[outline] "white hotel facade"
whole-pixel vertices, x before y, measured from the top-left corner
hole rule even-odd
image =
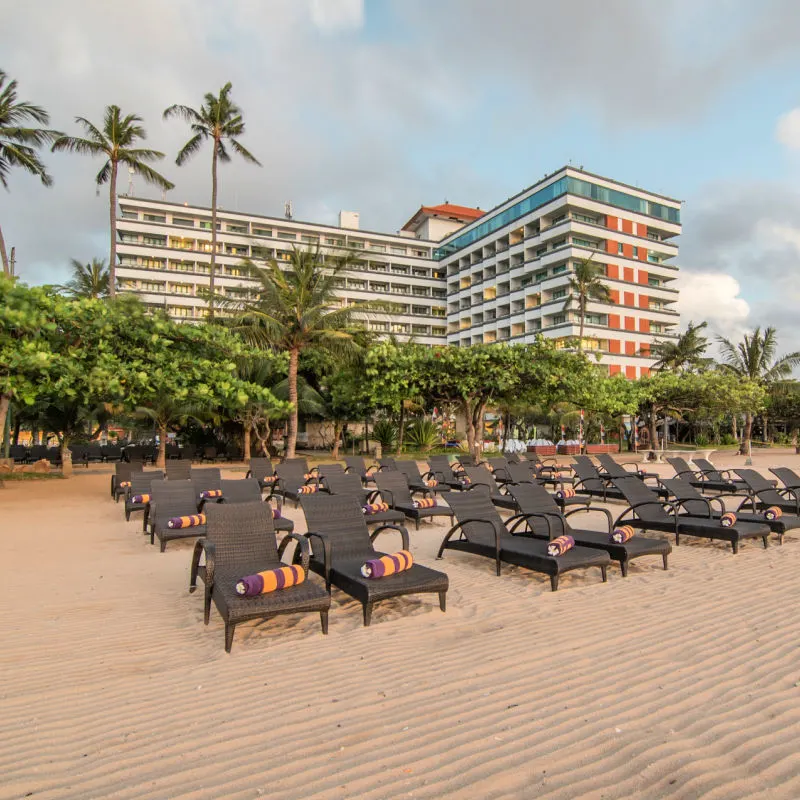
[[[449,204],[420,208],[398,234],[359,231],[357,214],[341,212],[339,227],[218,210],[217,288],[235,299],[253,283],[242,275],[242,258],[287,260],[292,247],[347,248],[358,252],[357,266],[344,277],[338,291],[342,305],[369,299],[391,304],[390,311],[370,314],[365,323],[379,334],[393,333],[428,345],[531,341],[538,334],[555,339],[558,346],[567,346],[579,336],[577,308],[565,308],[575,264],[589,257],[603,269],[612,302],[588,304],[583,347],[596,353],[609,372],[633,378],[648,374],[653,361],[648,352],[654,340],[676,336],[678,290],[670,285],[677,276],[675,237],[680,234],[680,202],[566,166],[488,212]],[[118,225],[118,282],[121,290],[137,293],[147,305],[163,308],[176,319],[196,320],[205,317],[206,304],[197,291],[208,286],[211,210],[170,202],[121,197]]]

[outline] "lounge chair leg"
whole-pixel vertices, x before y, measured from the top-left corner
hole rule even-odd
[[[204,624],[208,625],[210,620],[211,598],[211,592],[207,585],[206,587],[204,598]]]
[[[768,540],[768,536],[764,536],[762,537],[764,549],[767,549],[769,545]]]
[[[663,569],[666,570],[668,569],[668,554],[664,552],[663,557]]]
[[[602,582],[607,582],[607,567],[605,566],[601,566],[600,568],[601,570]]]
[[[782,546],[783,544],[783,534],[779,534],[779,546]]]
[[[418,516],[415,521],[416,529],[418,531],[419,531],[420,525],[420,519]]]
[[[126,522],[130,520],[130,511],[126,509],[125,514],[125,516]]]
[[[328,632],[328,611],[327,610],[323,611],[320,611],[320,617],[321,621],[322,633],[326,635]]]
[[[622,577],[626,577],[628,572],[628,565],[627,561],[623,560],[621,562],[620,560],[620,565]]]
[[[732,544],[733,553],[734,555],[738,553],[738,541],[733,541]]]
[[[161,539],[160,544],[160,551],[161,553],[165,552],[167,544],[167,540],[165,539]]]
[[[446,611],[446,591],[441,591],[443,592],[439,592],[439,602],[441,611],[444,612]]]
[[[226,623],[225,628],[225,652],[230,653],[232,645],[235,627],[235,624],[230,623]]]
[[[559,577],[558,575],[551,575],[550,578],[551,587],[551,591],[555,592],[558,589]]]
[[[676,537],[675,541],[677,547],[678,546],[680,545],[680,538],[679,534],[676,533]]]
[[[372,603],[365,603],[363,609],[363,613],[364,625],[365,627],[369,626],[371,621],[372,607]]]

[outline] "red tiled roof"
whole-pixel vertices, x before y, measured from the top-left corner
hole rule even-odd
[[[445,203],[434,206],[421,206],[402,228],[404,230],[411,229],[417,226],[423,217],[428,216],[453,218],[463,222],[470,222],[482,216],[485,212],[479,209],[457,205],[449,203]]]

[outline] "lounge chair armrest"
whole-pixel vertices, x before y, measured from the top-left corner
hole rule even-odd
[[[391,508],[394,506],[394,499],[393,492],[388,489],[378,489],[377,492],[384,502],[388,502]]]
[[[376,502],[374,501],[381,496],[380,491],[381,490],[376,489],[370,490],[367,496],[367,502],[370,503]]]
[[[708,498],[699,498],[691,497],[693,498],[677,499],[670,501],[677,511],[684,507],[691,502],[702,502],[706,505],[707,511],[707,517],[710,518],[713,516],[713,510],[710,502]]]
[[[282,559],[284,552],[292,539],[296,542],[300,552],[302,567],[307,578],[309,568],[310,558],[310,548],[308,539],[304,536],[300,534],[292,532],[287,532],[278,547],[278,558]],[[295,552],[294,563],[297,563],[297,554]]]
[[[390,524],[387,523],[378,527],[371,533],[370,538],[373,543],[379,534],[387,530],[394,530],[401,533],[402,549],[409,550],[410,546],[409,534],[406,528],[402,525]]]
[[[213,586],[215,563],[215,544],[204,538],[200,538],[195,543],[192,559],[190,578],[190,585],[189,589],[190,593],[194,592],[196,588],[197,578],[201,555],[205,556],[206,577],[205,578],[206,586],[209,587]]]
[[[463,527],[468,524],[472,523],[490,526],[494,532],[495,544],[495,552],[496,574],[500,576],[501,558],[500,531],[495,523],[489,520],[477,518],[471,518],[460,521],[449,530],[443,539],[439,550],[437,554],[437,559],[441,559],[444,550],[449,539],[460,530],[463,534]],[[505,532],[505,526],[501,526]]]
[[[318,539],[322,546],[323,565],[326,588],[330,592],[331,544],[330,540],[325,534],[310,531],[303,534],[308,540]],[[319,554],[315,552],[315,558],[319,559]]]
[[[438,476],[436,472],[432,470],[422,473],[421,478],[422,480],[431,479],[438,480]]]
[[[248,469],[245,476],[245,479],[252,477],[253,473],[252,474],[252,469]]]
[[[523,513],[517,514],[509,518],[505,523],[509,533],[516,534],[517,529],[523,522],[527,523],[530,519],[543,519],[547,526],[548,536],[548,540],[552,538],[552,526],[550,517],[558,518],[562,525],[562,529],[564,529],[563,522],[559,515],[543,512],[533,512],[531,513]],[[509,523],[514,523],[509,529]]]
[[[793,499],[796,507],[795,513],[800,516],[800,491],[794,489],[786,488],[777,490],[779,495],[788,499]]]
[[[682,470],[680,471],[676,471],[675,476],[676,478],[680,478],[684,475],[689,475],[693,477],[698,477],[700,473],[693,470]]]
[[[598,512],[604,514],[607,521],[608,530],[609,536],[613,531],[613,518],[611,512],[607,509],[597,506],[593,507],[587,506],[572,509],[563,515],[565,519],[574,514],[579,513],[587,513]]]

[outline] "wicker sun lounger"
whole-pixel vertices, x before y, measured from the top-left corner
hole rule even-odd
[[[504,522],[486,493],[471,491],[453,494],[450,498],[457,522],[444,537],[437,556],[442,557],[445,550],[458,550],[494,559],[497,576],[501,575],[501,565],[505,563],[519,566],[550,576],[551,591],[557,591],[560,575],[572,570],[598,567],[605,583],[610,559],[608,553],[600,550],[576,546],[560,556],[550,556],[547,551],[549,542],[514,533],[514,527],[534,518],[546,521],[546,515],[517,515]]]
[[[430,456],[428,459],[428,465],[433,476],[440,484],[446,485],[452,490],[461,490],[464,488],[463,479],[455,472],[449,459],[445,454],[440,456]]]
[[[397,460],[395,463],[396,470],[404,474],[406,477],[412,492],[430,489],[436,494],[450,491],[450,487],[445,484],[439,484],[437,478],[432,472],[420,473],[417,463],[413,460]],[[433,486],[429,486],[427,482],[435,481],[437,485]]]
[[[793,469],[787,468],[778,467],[774,468],[770,468],[770,470],[783,485],[784,488],[792,490],[800,490],[800,476]]]
[[[306,535],[311,542],[312,552],[310,568],[324,576],[328,589],[332,584],[362,603],[364,626],[370,625],[373,605],[381,600],[409,594],[438,593],[441,610],[445,611],[449,583],[447,574],[415,563],[408,570],[377,579],[365,578],[360,570],[365,561],[381,557],[384,553],[375,550],[373,543],[377,536],[384,531],[394,531],[400,534],[402,549],[409,550],[409,536],[404,528],[392,525],[383,525],[370,534],[360,505],[353,497],[322,494],[304,496],[301,501],[309,531]]]
[[[742,509],[748,505],[755,511],[774,506],[779,508],[786,514],[800,515],[800,489],[792,489],[788,488],[776,489],[774,483],[763,476],[754,469],[738,468],[734,470],[746,487],[748,496],[742,504]]]
[[[191,566],[190,592],[195,591],[198,576],[205,582],[204,623],[209,624],[211,603],[217,607],[225,626],[225,650],[230,653],[236,624],[253,619],[268,619],[279,614],[319,612],[323,633],[327,633],[330,595],[308,575],[310,553],[306,538],[294,533],[287,534],[278,548],[272,524],[272,516],[268,504],[258,503],[209,506],[207,513],[207,536],[196,543]],[[297,541],[300,557],[295,559],[302,567],[307,577],[302,584],[252,597],[242,597],[235,592],[236,581],[245,576],[284,566],[280,558],[291,540]],[[206,563],[199,564],[203,555]]]
[[[373,477],[374,471],[378,471],[379,465],[374,464],[367,466],[363,457],[357,456],[344,457],[346,467],[345,471],[348,473],[353,473],[357,475],[364,484],[373,482]]]
[[[417,530],[422,519],[447,516],[452,520],[452,512],[448,506],[434,505],[433,507],[417,508],[406,478],[404,474],[395,470],[386,470],[375,473],[375,479],[382,501],[387,503],[393,509],[401,512],[408,518],[413,519]],[[433,496],[432,490],[427,489],[423,492],[424,496]]]
[[[172,459],[167,461],[166,466],[166,472],[167,480],[184,480],[191,479],[191,462],[187,460]]]
[[[517,508],[516,502],[512,496],[505,491],[502,491],[495,481],[493,474],[484,466],[478,466],[476,467],[464,467],[464,475],[469,480],[464,490],[469,492],[482,491],[489,495],[493,504],[503,509],[515,511]]]
[[[171,518],[195,515],[198,513],[194,490],[190,481],[179,482],[159,480],[152,483],[151,490],[152,500],[147,510],[146,525],[149,529],[151,545],[158,537],[161,552],[165,552],[168,541],[200,537],[206,535],[206,525],[200,525],[192,527],[173,529],[168,526],[168,522]]]
[[[146,495],[150,494],[151,485],[154,480],[164,480],[164,474],[159,470],[152,470],[148,471],[132,471],[130,475],[130,486],[125,489],[125,502],[124,509],[126,521],[129,521],[131,514],[140,511],[144,512],[147,505],[147,503],[134,502],[134,498],[141,495]]]
[[[237,504],[257,502],[263,502],[260,487],[257,480],[252,478],[244,479],[223,479],[219,485],[223,495],[218,501],[223,504]],[[292,532],[295,524],[288,518],[282,516],[274,519],[274,529],[279,532]]]
[[[282,497],[284,504],[287,499],[291,500],[296,508],[302,495],[301,487],[311,487],[318,491],[321,487],[319,476],[305,477],[312,474],[304,470],[303,462],[291,460],[277,465],[276,470],[277,479],[270,487],[270,491],[267,498]]]
[[[380,492],[376,489],[365,489],[357,475],[348,473],[340,475],[330,475],[324,478],[324,486],[330,495],[340,495],[353,497],[362,507],[367,504],[380,499]],[[406,517],[402,511],[389,508],[388,510],[364,515],[364,520],[368,526],[390,524],[404,526]]]

